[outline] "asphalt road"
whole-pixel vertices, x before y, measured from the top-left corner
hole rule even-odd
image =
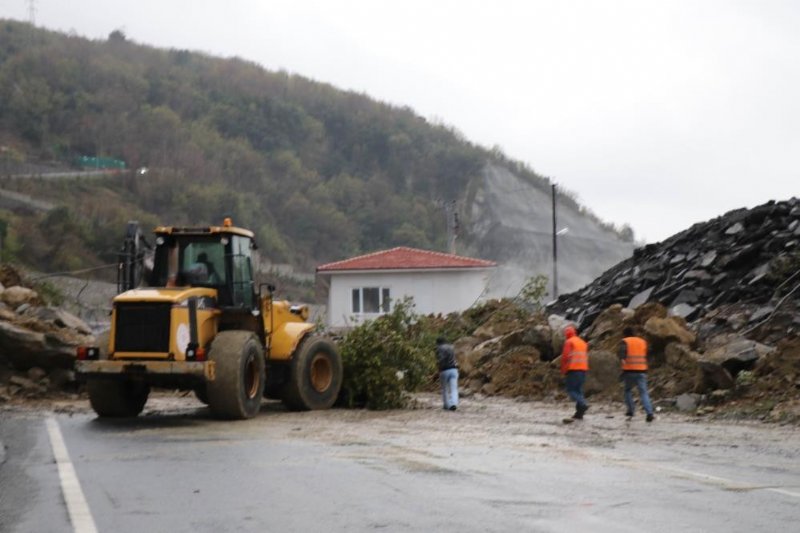
[[[122,421],[99,421],[82,403],[0,411],[0,524],[0,532],[61,531],[167,532],[272,531],[352,531],[711,532],[796,531],[800,512],[800,429],[793,427],[715,423],[669,414],[647,425],[641,417],[627,424],[616,406],[595,406],[583,423],[560,424],[567,407],[493,399],[465,400],[457,413],[442,411],[435,396],[422,396],[417,409],[386,412],[343,410],[289,414],[277,404],[266,404],[256,419],[237,422],[215,421],[196,400],[165,395],[150,401],[143,417]]]

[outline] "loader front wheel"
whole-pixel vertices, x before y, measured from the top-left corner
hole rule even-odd
[[[248,331],[223,331],[218,334],[211,344],[209,351],[209,360],[215,363],[215,380],[207,382],[206,389],[209,407],[216,417],[227,419],[242,419],[254,417],[260,411],[265,380],[265,361],[263,349],[257,336]]]
[[[149,385],[140,382],[93,378],[87,381],[87,387],[90,403],[94,411],[101,417],[136,417],[141,413],[149,395],[150,390]]]
[[[303,340],[296,350],[292,358],[291,375],[287,384],[284,389],[283,401],[286,406],[293,410],[314,410],[330,408],[336,400],[342,384],[342,365],[341,358],[332,341],[323,337],[312,336]]]

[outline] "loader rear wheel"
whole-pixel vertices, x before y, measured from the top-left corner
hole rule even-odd
[[[147,400],[150,389],[149,385],[139,382],[94,378],[87,381],[87,387],[90,403],[94,411],[101,417],[136,417],[141,413]]]
[[[330,408],[336,400],[342,383],[342,364],[340,356],[334,344],[327,338],[312,336],[303,340],[292,357],[291,376],[284,390],[283,401],[286,406],[293,410],[313,410]]]
[[[259,340],[253,333],[245,331],[223,331],[218,334],[211,344],[209,351],[209,360],[215,363],[215,380],[207,382],[206,389],[209,407],[215,416],[226,419],[242,419],[254,417],[260,411],[265,380],[265,361],[263,349]]]

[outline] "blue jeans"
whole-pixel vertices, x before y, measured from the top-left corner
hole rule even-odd
[[[458,389],[458,369],[454,368],[440,371],[440,379],[444,409],[448,409],[452,406],[457,406],[459,398]]]
[[[573,399],[576,403],[576,410],[580,408],[585,408],[587,405],[583,393],[583,388],[586,377],[586,371],[570,371],[566,373],[565,381],[565,385],[567,393],[571,399]]]
[[[623,374],[624,388],[624,399],[628,409],[628,413],[632,414],[636,411],[632,391],[635,386],[638,390],[640,400],[645,411],[649,415],[653,415],[653,410],[647,387],[647,376],[645,372],[626,372]]]

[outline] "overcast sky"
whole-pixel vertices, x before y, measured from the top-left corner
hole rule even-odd
[[[652,243],[734,208],[755,206],[771,199],[784,200],[798,194],[800,145],[800,0],[632,0],[628,1],[512,0],[226,0],[35,0],[36,25],[100,39],[119,28],[134,42],[251,59],[270,69],[282,69],[413,109],[424,117],[450,124],[472,141],[488,147],[496,146],[566,188],[602,218],[618,224],[629,223],[638,237]],[[29,20],[29,0],[0,0],[0,17]]]

